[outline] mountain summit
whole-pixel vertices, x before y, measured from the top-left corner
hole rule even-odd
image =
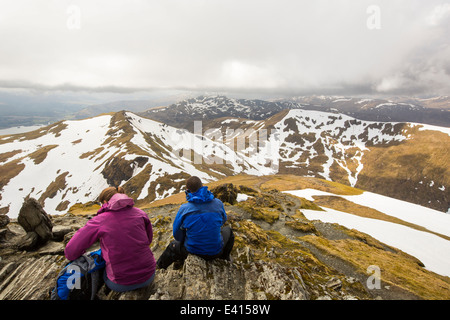
[[[394,123],[363,121],[341,114],[299,109],[287,109],[261,121],[229,117],[193,123],[193,132],[123,111],[76,121],[62,121],[29,133],[0,137],[0,212],[15,217],[24,198],[33,196],[51,213],[64,212],[73,205],[94,201],[102,189],[110,185],[121,185],[140,205],[180,192],[188,175],[196,175],[208,182],[239,173],[258,175],[285,173],[328,179],[416,203],[445,212],[449,206],[450,175],[446,160],[450,150],[449,129],[411,123]]]
[[[123,293],[106,291],[104,286],[98,291],[98,299],[113,300],[160,300],[293,300],[442,299],[450,298],[449,260],[445,258],[450,246],[449,215],[373,194],[327,180],[286,175],[260,176],[238,175],[207,184],[214,195],[223,200],[229,223],[235,234],[235,243],[231,254],[232,261],[220,260],[206,261],[193,255],[188,256],[183,266],[170,266],[167,270],[157,269],[153,284],[147,288]],[[25,231],[23,222],[17,219],[0,223],[0,300],[34,300],[49,299],[49,292],[54,287],[59,270],[67,262],[64,257],[64,247],[74,233],[88,221],[90,215],[68,214],[49,215],[52,237],[23,250],[23,243],[32,232]],[[185,201],[184,192],[152,203],[150,207],[144,208],[152,223],[154,236],[151,249],[157,259],[172,239],[172,226],[178,208]],[[96,243],[88,251],[96,250],[100,244]],[[414,214],[414,209],[419,209],[419,215]],[[261,303],[269,306],[270,301]]]

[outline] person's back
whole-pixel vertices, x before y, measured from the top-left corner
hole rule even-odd
[[[227,219],[223,203],[212,194],[205,185],[204,187],[199,178],[194,176],[188,179],[186,183],[186,200],[189,202],[181,205],[173,224],[173,235],[175,240],[169,244],[158,260],[157,264],[159,268],[166,268],[174,262],[180,262],[184,261],[189,253],[198,255],[208,260],[218,258],[230,259],[230,255],[234,242],[234,234],[229,226],[222,227]]]
[[[202,187],[194,193],[188,193],[187,197],[188,203],[182,205],[179,210],[174,222],[173,227],[174,238],[179,241],[184,241],[185,248],[191,253],[205,255],[215,255],[219,253],[223,246],[223,242],[221,234],[221,228],[227,219],[223,204],[220,200],[214,197],[207,187]]]
[[[127,286],[131,286],[144,283],[152,278],[155,272],[156,266],[155,260],[149,246],[152,241],[152,226],[148,217],[142,210],[134,207],[134,201],[124,194],[116,193],[106,202],[103,205],[96,216],[87,222],[83,228],[79,229],[66,246],[65,253],[67,259],[72,260],[77,258],[96,241],[100,239],[100,245],[102,249],[102,256],[106,263],[106,279],[118,285],[118,291],[121,289],[126,290]]]
[[[152,253],[149,247],[152,240],[152,228],[147,216],[143,211],[130,205],[133,200],[124,195],[116,194],[109,202],[110,206],[106,208],[102,214],[98,216],[99,224],[99,232],[100,242],[103,248],[102,253],[104,259],[110,262],[106,267],[106,271],[109,279],[114,282],[125,285],[142,282],[148,279],[151,274],[155,272],[155,261]],[[123,206],[128,202],[129,206]],[[119,201],[123,201],[121,205]]]

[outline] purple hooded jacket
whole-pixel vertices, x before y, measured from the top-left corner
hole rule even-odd
[[[123,285],[131,285],[141,283],[147,280],[154,274],[156,267],[155,259],[152,252],[149,247],[152,241],[153,236],[151,223],[147,215],[141,210],[134,207],[134,200],[123,194],[117,193],[99,210],[97,215],[87,222],[85,226],[79,229],[67,244],[65,250],[65,255],[68,260],[74,260],[83,254],[92,245],[99,239],[103,258],[106,262],[106,272],[107,276],[112,282]]]

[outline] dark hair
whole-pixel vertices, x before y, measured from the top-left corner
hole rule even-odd
[[[119,186],[120,187],[109,187],[103,190],[100,194],[98,198],[99,203],[103,203],[104,201],[108,202],[112,197],[114,195],[117,193],[125,193],[124,189],[123,188]]]
[[[192,176],[186,180],[186,188],[188,192],[194,193],[200,189],[203,185],[200,179],[196,176]]]

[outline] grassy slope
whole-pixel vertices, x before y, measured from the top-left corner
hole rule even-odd
[[[421,131],[416,127],[408,130],[407,134],[411,134],[412,138],[399,144],[387,147],[372,146],[370,152],[366,152],[363,161],[364,168],[358,177],[357,187],[377,193],[390,196],[445,212],[450,201],[450,189],[446,186],[450,186],[450,169],[448,162],[450,151],[450,137],[444,133],[433,131]],[[440,187],[445,185],[445,191]]]

